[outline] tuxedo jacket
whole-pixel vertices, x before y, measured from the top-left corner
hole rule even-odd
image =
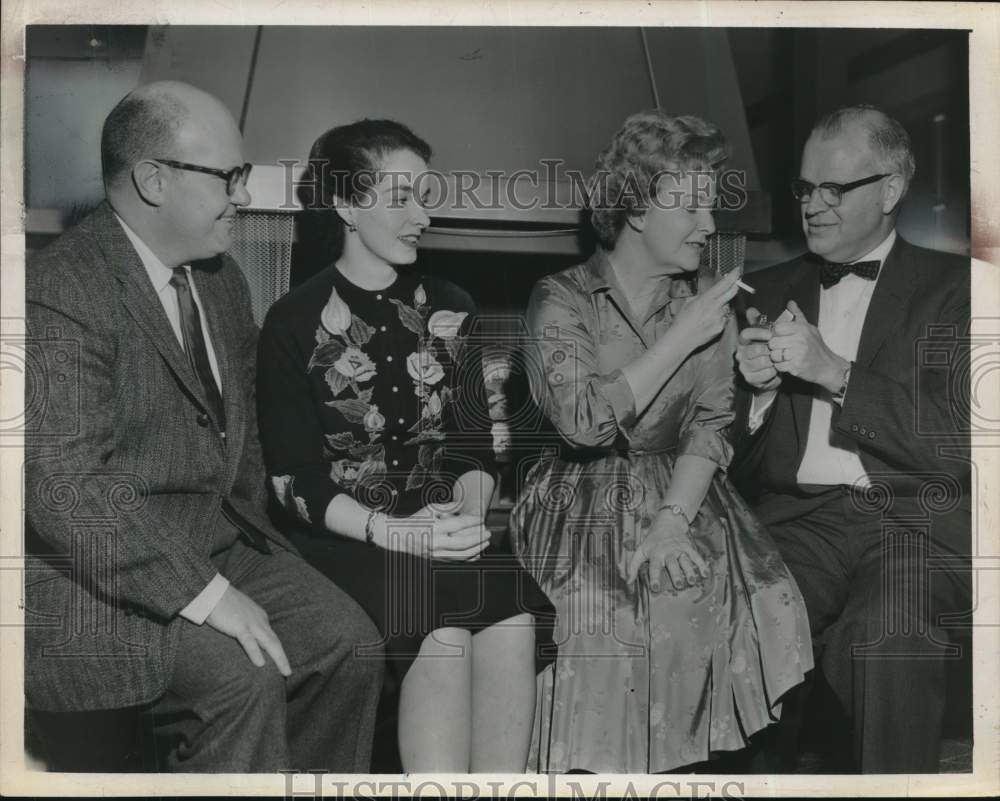
[[[970,501],[969,386],[970,259],[907,244],[899,235],[884,262],[862,328],[859,346],[842,408],[834,404],[830,442],[855,447],[874,488],[870,503],[881,504],[876,495],[892,500],[890,514],[942,517],[935,536],[947,547],[964,554],[968,551]],[[751,394],[745,385],[738,393],[734,440],[736,453],[730,472],[733,482],[759,510],[763,497],[794,496],[801,493],[796,477],[806,446],[814,385],[786,375],[762,426],[752,435],[747,426]],[[820,296],[819,263],[808,255],[746,276],[744,280],[758,291],[743,301],[776,319],[789,300],[795,300],[809,322],[817,326]],[[772,507],[764,522],[775,522],[781,517]]]
[[[227,429],[225,439],[139,257],[107,203],[28,262],[26,270],[27,336],[25,474],[26,512],[26,701],[32,708],[69,711],[138,705],[162,695],[171,674],[182,620],[177,614],[203,590],[216,572],[209,557],[241,535],[232,518],[267,535],[272,548],[292,548],[265,516],[266,495],[253,396],[257,330],[251,316],[248,288],[238,267],[227,255],[191,265],[221,377]]]

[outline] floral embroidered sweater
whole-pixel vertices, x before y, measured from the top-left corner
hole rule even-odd
[[[481,348],[470,337],[476,310],[468,294],[447,281],[402,270],[393,284],[375,292],[356,287],[333,264],[276,302],[268,313],[260,336],[257,387],[260,435],[272,488],[287,512],[318,530],[324,530],[324,513],[332,497],[347,492],[364,505],[396,515],[409,515],[431,501],[450,500],[455,479],[471,470],[493,471],[492,437],[483,379]]]

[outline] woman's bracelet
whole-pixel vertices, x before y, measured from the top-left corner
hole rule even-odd
[[[674,503],[672,504],[667,504],[661,507],[661,510],[665,510],[669,511],[673,514],[680,517],[684,520],[689,528],[692,524],[692,520],[687,515],[683,509],[679,504]]]
[[[374,530],[374,524],[376,516],[380,513],[378,509],[372,509],[369,513],[365,525],[365,542],[372,547],[376,547],[376,544],[374,540],[375,531]]]

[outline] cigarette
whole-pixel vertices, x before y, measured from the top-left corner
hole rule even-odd
[[[740,288],[752,294],[755,294],[756,290],[751,286],[745,283],[738,279],[735,283]]]

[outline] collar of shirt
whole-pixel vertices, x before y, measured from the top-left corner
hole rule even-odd
[[[894,228],[883,241],[863,256],[845,263],[850,264],[868,261],[878,261],[880,265],[879,271],[874,280],[869,280],[852,273],[844,276],[842,280],[829,287],[821,287],[821,297],[832,296],[866,294],[870,296],[883,272],[884,263],[896,240],[896,233]]]
[[[658,283],[652,293],[652,297],[641,318],[636,318],[632,308],[621,286],[615,266],[611,262],[608,252],[599,247],[586,263],[586,289],[593,295],[603,293],[613,301],[632,328],[641,339],[652,336],[652,332],[646,327],[675,298],[690,297],[692,293],[688,281],[681,277],[664,276]]]
[[[173,275],[173,270],[165,265],[119,215],[115,214],[116,218],[135,249],[147,273],[156,293],[160,295],[168,285]],[[190,274],[190,269],[189,265],[184,265],[185,270]]]
[[[896,240],[896,233],[894,228],[885,239],[878,245],[866,254],[860,258],[847,262],[849,264],[866,261],[877,261],[883,265]],[[830,287],[822,289],[822,293],[828,293],[834,291],[846,281],[863,281],[865,285],[873,288],[882,272],[880,267],[879,273],[874,281],[867,281],[853,274],[850,274],[844,277],[841,282]]]
[[[602,248],[598,248],[586,263],[588,269],[586,277],[587,290],[592,293],[609,290],[613,288],[622,293],[615,270],[609,258],[608,252]],[[688,281],[685,276],[665,276],[659,287],[658,293],[665,288],[669,298],[689,297],[692,293]]]
[[[878,245],[868,253],[862,257],[849,263],[867,261],[875,261],[884,262],[896,240],[896,232],[893,228],[887,237]]]
[[[168,322],[179,344],[184,348],[184,337],[176,292],[170,283],[174,271],[165,265],[130,227],[116,214],[117,219],[136,251],[142,263],[166,316]],[[221,374],[208,323],[195,281],[191,280],[189,284],[192,298],[197,308],[212,374],[218,386],[222,387]],[[189,265],[183,266],[191,279],[191,270]]]

